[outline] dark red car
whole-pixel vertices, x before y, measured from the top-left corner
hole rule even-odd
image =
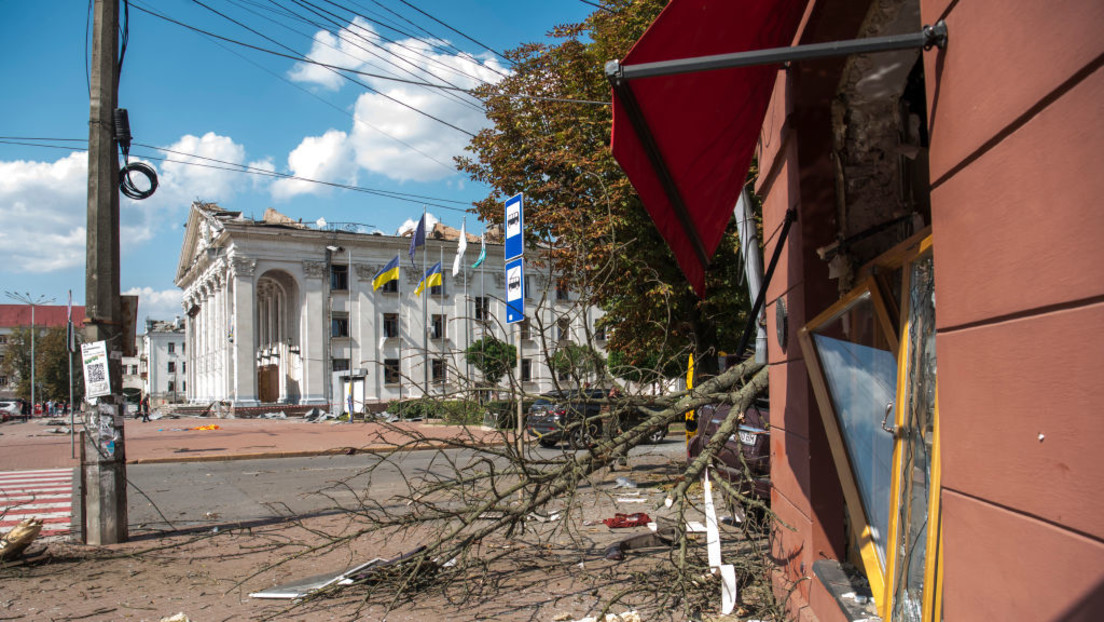
[[[745,420],[739,427],[738,432],[728,438],[714,462],[714,473],[735,485],[741,493],[769,503],[770,496],[770,452],[769,407],[765,401],[755,403],[745,411]],[[698,428],[687,449],[688,460],[695,458],[728,416],[732,406],[726,405],[707,405],[697,411]]]

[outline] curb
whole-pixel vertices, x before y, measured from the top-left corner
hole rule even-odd
[[[370,445],[362,447],[347,446],[316,450],[264,452],[245,454],[178,456],[128,459],[125,464],[160,464],[175,463],[232,461],[289,458],[312,457],[343,455],[353,455],[361,453],[385,453],[448,448],[454,444],[441,441],[434,441],[412,445]],[[466,445],[470,447],[487,447],[502,444],[503,443],[477,443]]]

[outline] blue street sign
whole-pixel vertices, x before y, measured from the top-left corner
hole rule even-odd
[[[520,322],[525,318],[524,293],[524,270],[522,257],[518,257],[509,261],[505,264],[506,286],[506,324],[512,324]]]
[[[509,260],[523,255],[523,233],[524,227],[523,204],[523,194],[519,193],[508,200],[505,205],[505,222],[504,259]]]

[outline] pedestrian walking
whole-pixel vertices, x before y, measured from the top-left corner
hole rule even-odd
[[[142,397],[142,398],[139,404],[139,411],[142,417],[143,422],[150,422],[149,411],[150,407],[148,394]]]
[[[31,415],[31,408],[30,403],[24,400],[25,401],[21,401],[21,413],[23,422],[26,423],[29,419]]]

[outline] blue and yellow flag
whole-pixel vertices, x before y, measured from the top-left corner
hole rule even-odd
[[[399,256],[397,255],[384,266],[382,270],[375,275],[372,282],[373,290],[377,290],[386,283],[399,279]]]
[[[423,279],[414,292],[416,296],[419,295],[428,287],[441,286],[443,278],[442,275],[442,267],[441,262],[438,262],[426,271]]]

